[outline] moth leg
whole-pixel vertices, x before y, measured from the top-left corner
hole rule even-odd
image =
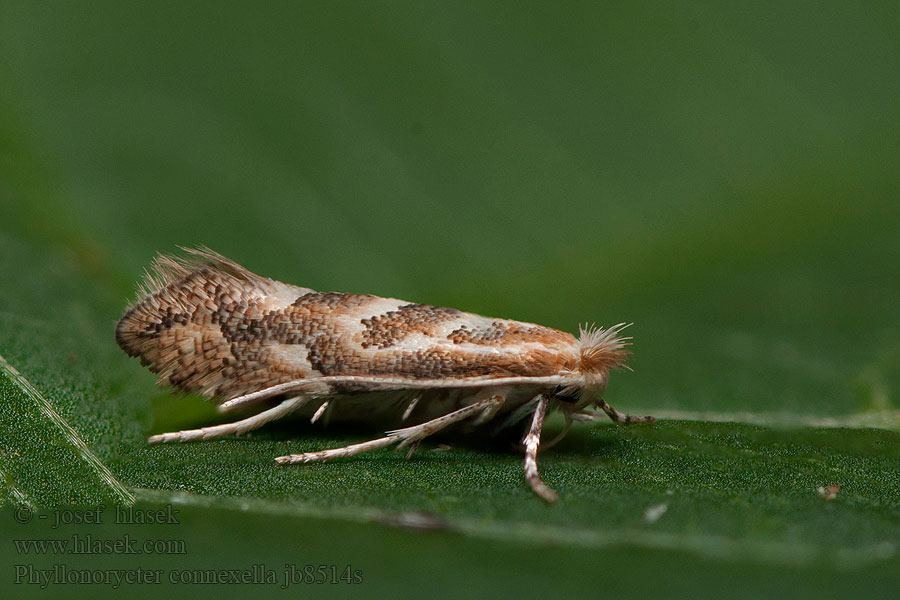
[[[327,399],[322,403],[310,419],[310,423],[314,423],[322,417],[322,416],[331,405],[331,399]]]
[[[421,396],[417,395],[412,398],[404,412],[401,418],[401,421],[405,421],[409,418],[419,401]]]
[[[630,424],[654,422],[656,420],[651,416],[634,416],[619,412],[606,403],[601,397],[596,403],[609,417],[613,422],[621,424]]]
[[[501,408],[505,400],[505,396],[494,394],[487,401],[494,401],[489,403],[477,417],[474,421],[474,426],[479,426],[493,418]],[[421,443],[422,439],[432,433],[427,433],[417,438],[411,444],[408,440],[404,440],[398,447],[402,447],[409,445],[411,446],[406,458],[409,459]],[[446,423],[440,427],[445,427]]]
[[[154,443],[178,441],[182,442],[200,439],[206,439],[233,434],[241,434],[257,428],[268,422],[278,419],[299,408],[311,399],[307,396],[297,396],[284,401],[276,406],[251,417],[236,422],[190,430],[185,430],[154,435],[148,439],[148,443]]]
[[[599,413],[587,412],[574,412],[569,414],[573,420],[581,422],[589,422],[593,421],[600,420],[605,416]]]
[[[475,425],[479,426],[491,420],[500,410],[505,400],[505,397],[501,395],[493,395],[490,399],[495,401],[494,403],[489,405],[475,421]]]
[[[571,428],[574,420],[572,414],[568,412],[564,412],[566,423],[562,431],[553,439],[549,442],[543,444],[542,448],[546,450],[554,446],[566,436]]]
[[[550,398],[543,394],[539,396],[529,431],[525,437],[524,444],[526,448],[524,463],[525,478],[534,493],[550,504],[555,503],[557,499],[557,494],[541,480],[537,465],[537,454],[540,443],[540,437]]]
[[[495,435],[502,430],[512,426],[525,418],[528,414],[533,413],[535,407],[540,397],[536,397],[522,405],[516,409],[498,426],[494,430]]]
[[[420,445],[422,440],[418,440],[411,445],[410,446],[409,450],[406,455],[406,459],[409,460]]]
[[[369,441],[340,448],[316,452],[299,454],[294,454],[276,457],[275,461],[280,464],[303,463],[320,461],[324,461],[335,458],[352,456],[373,450],[390,446],[399,440],[389,436]]]
[[[402,440],[397,448],[404,447],[434,434],[448,426],[480,412],[484,413],[493,410],[495,413],[504,402],[504,397],[495,395],[457,410],[448,414],[415,426],[386,432],[388,436],[397,437]]]
[[[448,414],[416,426],[387,432],[386,436],[381,438],[362,443],[339,448],[315,452],[287,455],[278,457],[274,460],[280,464],[305,463],[329,460],[333,458],[352,456],[372,450],[386,447],[399,442],[399,448],[411,444],[437,432],[446,427],[480,412],[498,401],[493,398],[489,398],[462,408]]]

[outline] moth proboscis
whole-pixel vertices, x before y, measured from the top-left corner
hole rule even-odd
[[[635,417],[615,411],[602,398],[611,370],[624,365],[630,338],[620,336],[624,323],[607,328],[581,327],[578,336],[536,324],[480,316],[458,310],[363,294],[323,293],[261,277],[208,248],[184,249],[185,256],[159,255],[145,277],[138,300],[119,321],[115,335],[120,348],[159,375],[157,382],[212,399],[223,413],[239,406],[258,407],[257,414],[231,423],[152,436],[148,442],[188,441],[244,433],[294,412],[313,421],[387,423],[398,428],[377,439],[341,448],[276,457],[278,464],[324,461],[394,445],[414,450],[422,439],[447,429],[496,432],[526,422],[523,444],[525,477],[532,490],[547,502],[554,502],[558,495],[540,479],[536,460],[545,416],[558,409],[566,419],[565,429],[546,448],[563,438],[574,420],[590,420],[599,416],[587,408],[598,407],[616,423],[629,424],[654,421],[652,417]]]

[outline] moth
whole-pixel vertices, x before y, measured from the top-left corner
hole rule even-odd
[[[580,327],[579,336],[536,324],[481,316],[452,309],[363,294],[320,292],[259,276],[208,248],[184,249],[184,256],[158,255],[145,277],[136,302],[116,325],[117,344],[159,376],[158,383],[213,400],[222,413],[243,407],[256,410],[251,416],[224,424],[151,436],[149,443],[197,440],[247,432],[292,413],[316,422],[359,422],[393,428],[379,438],[340,448],[276,457],[279,464],[308,463],[350,456],[396,444],[412,452],[424,438],[443,431],[495,434],[512,427],[524,427],[524,470],[527,483],[537,495],[552,504],[558,495],[542,481],[536,464],[545,416],[559,410],[565,418],[565,428],[545,448],[561,440],[575,420],[591,420],[599,415],[587,409],[598,406],[616,423],[629,424],[654,421],[652,417],[636,417],[617,412],[602,399],[611,370],[624,366],[630,338],[620,336],[625,323],[606,328]]]

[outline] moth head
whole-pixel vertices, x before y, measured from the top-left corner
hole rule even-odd
[[[605,329],[590,325],[581,326],[579,330],[577,371],[582,376],[582,384],[576,387],[571,386],[559,391],[557,395],[563,400],[568,400],[575,403],[575,408],[579,409],[595,401],[603,392],[607,385],[610,371],[619,368],[629,368],[624,363],[630,352],[627,348],[630,344],[631,337],[624,337],[619,334],[629,324],[622,323]]]
[[[625,360],[631,353],[627,348],[630,344],[631,337],[624,337],[620,335],[621,331],[631,324],[622,323],[605,329],[591,325],[587,325],[579,327],[579,350],[578,369],[586,378],[595,377],[607,378],[609,371],[621,367],[628,368],[625,364]]]

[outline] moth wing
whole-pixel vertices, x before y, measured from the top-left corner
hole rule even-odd
[[[226,399],[236,397],[296,379],[304,373],[298,371],[279,373],[260,362],[261,343],[245,343],[240,357],[235,356],[235,340],[226,338],[225,331],[230,325],[240,334],[243,319],[236,318],[239,313],[244,317],[257,317],[283,308],[312,290],[284,284],[255,274],[211,250],[186,249],[187,258],[159,255],[140,286],[141,297],[126,313],[116,326],[116,342],[130,356],[139,357],[142,364],[159,375],[158,382],[212,399]]]
[[[553,385],[576,369],[578,346],[573,335],[533,324],[484,317],[451,309],[365,295],[317,292],[257,276],[243,267],[207,249],[188,250],[188,258],[159,256],[144,283],[145,296],[129,309],[116,328],[118,345],[159,375],[159,382],[223,402],[225,407],[288,393],[314,396],[347,395],[386,390],[469,389],[519,383]]]

